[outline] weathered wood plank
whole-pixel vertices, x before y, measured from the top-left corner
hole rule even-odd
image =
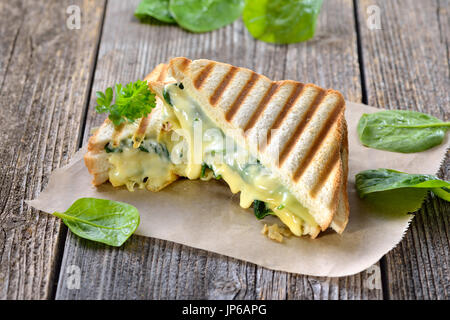
[[[395,1],[365,0],[358,3],[358,10],[367,93],[369,104],[386,108],[415,110],[428,113],[449,121],[450,116],[449,107],[449,58],[448,54],[449,36],[448,15],[449,1],[415,1],[409,0]],[[385,257],[386,275],[386,291],[391,299],[449,299],[450,276],[449,241],[450,203],[430,196],[416,216],[402,242]],[[366,24],[368,18],[367,7],[375,4],[379,9],[381,21],[381,30],[370,30]],[[450,163],[448,155],[440,171],[440,176],[448,180],[450,176]]]
[[[165,241],[134,236],[121,248],[117,249],[79,239],[69,233],[64,254],[56,298],[61,299],[160,299],[177,298],[206,299],[234,298],[241,299],[329,299],[382,298],[380,287],[364,285],[369,281],[380,282],[380,273],[372,270],[352,277],[333,279],[310,277],[271,271],[245,262]],[[291,78],[341,90],[349,100],[361,101],[360,77],[358,68],[353,6],[351,0],[326,1],[320,17],[317,37],[310,42],[286,46],[276,46],[254,40],[247,32],[241,21],[213,32],[202,34],[190,34],[175,26],[153,26],[139,24],[131,14],[139,1],[110,1],[108,5],[92,91],[101,90],[117,82],[128,82],[144,76],[157,64],[175,56],[186,56],[192,58],[208,58],[250,68],[275,79]],[[103,121],[104,117],[93,113],[96,98],[92,95],[85,133],[83,140],[87,141],[89,130]],[[73,265],[79,267],[81,272],[80,289],[69,289],[70,273],[65,272]]]
[[[54,295],[55,272],[60,260],[65,231],[58,219],[30,208],[23,201],[35,197],[47,182],[47,177],[52,170],[68,161],[69,157],[78,147],[78,138],[83,116],[83,106],[86,100],[95,58],[104,5],[103,1],[0,1],[0,117],[1,121],[0,134],[0,299],[48,299]],[[80,30],[70,30],[66,24],[66,8],[73,4],[79,6],[83,13]]]

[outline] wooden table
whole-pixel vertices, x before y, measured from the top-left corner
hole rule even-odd
[[[386,0],[341,0],[325,1],[319,20],[315,38],[305,43],[289,45],[273,45],[253,40],[240,20],[213,33],[191,34],[175,26],[160,26],[141,24],[134,18],[133,12],[139,1],[28,0],[18,1],[0,0],[0,167],[0,298],[7,299],[257,299],[448,299],[450,284],[449,233],[450,203],[429,196],[413,221],[402,242],[375,265],[357,275],[340,278],[311,277],[274,271],[216,254],[157,239],[134,236],[121,248],[114,248],[77,238],[56,217],[29,208],[23,200],[36,197],[46,184],[51,171],[67,163],[76,150],[87,141],[91,128],[100,124],[105,116],[94,113],[95,93],[117,82],[127,83],[143,77],[157,64],[171,57],[208,58],[250,68],[274,79],[294,79],[340,90],[348,100],[385,108],[419,110],[449,121],[449,1]],[[80,290],[67,284],[73,265],[81,269]],[[80,29],[73,29],[73,20],[68,21],[74,3],[81,11]],[[371,10],[380,10],[380,29],[370,28]],[[438,175],[448,180],[450,163],[448,153]]]

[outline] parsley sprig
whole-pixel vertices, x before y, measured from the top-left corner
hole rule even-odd
[[[146,81],[137,80],[139,81],[129,83],[124,86],[121,84],[116,84],[115,87],[116,98],[114,103],[112,103],[113,97],[113,89],[110,87],[106,89],[104,93],[100,91],[96,91],[97,101],[96,112],[103,113],[109,112],[109,118],[116,127],[127,121],[132,122],[137,119],[147,116],[155,106],[155,96],[149,89]]]

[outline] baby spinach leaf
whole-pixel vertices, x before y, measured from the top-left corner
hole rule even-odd
[[[368,193],[383,191],[401,188],[425,188],[429,189],[434,188],[450,187],[450,182],[439,179],[435,176],[422,174],[410,174],[388,169],[380,169],[376,170],[368,170],[360,172],[356,176],[356,186],[360,197],[364,197]]]
[[[432,191],[435,195],[445,200],[450,202],[450,188],[443,187],[441,188],[433,188]]]
[[[180,26],[192,32],[205,32],[220,28],[231,23],[241,16],[245,1],[243,0],[171,0],[169,7],[170,12]]]
[[[265,202],[258,200],[254,200],[253,206],[254,208],[254,212],[255,216],[259,219],[262,219],[268,215],[273,213],[267,206]]]
[[[432,116],[418,112],[399,110],[391,110],[387,111],[383,111],[370,114],[364,114],[359,121],[357,128],[359,138],[363,145],[373,148],[378,149],[397,152],[408,153],[418,152],[426,150],[442,143],[446,132],[450,126],[450,122],[444,122]]]
[[[169,92],[164,88],[163,93],[164,100],[165,100],[168,105],[173,106],[171,100]]]
[[[282,44],[293,43],[308,40],[314,36],[317,17],[320,11],[323,0],[247,0],[243,13],[243,20],[250,33],[256,38],[263,41]]]
[[[438,179],[437,176],[421,174],[410,174],[388,169],[379,169],[377,170],[367,170],[361,172],[356,175],[356,187],[359,197],[366,199],[377,207],[386,212],[413,212],[420,208],[425,197],[429,190],[446,201],[450,200],[449,193],[450,182]]]
[[[148,139],[147,139],[143,141],[139,147],[139,151],[140,150],[147,153],[153,152],[157,154],[162,158],[167,159],[169,159],[169,153],[165,144],[156,142]]]
[[[395,189],[367,194],[364,198],[364,203],[369,206],[377,209],[378,214],[388,217],[399,217],[409,213],[413,213],[420,209],[428,193],[428,189],[422,188],[401,188],[399,189]]]
[[[206,170],[208,169],[212,170],[210,166],[205,163],[202,163],[201,172],[200,176],[201,178],[205,178],[206,176]]]
[[[139,4],[135,12],[135,16],[141,21],[146,21],[149,17],[154,18],[160,21],[170,23],[175,23],[175,21],[171,14],[169,10],[169,4],[170,0],[142,0]]]
[[[92,198],[80,198],[73,203],[65,213],[55,212],[52,214],[62,219],[72,232],[83,238],[107,244],[113,246],[120,246],[134,233],[138,226],[140,221],[139,212],[134,206],[121,202]]]

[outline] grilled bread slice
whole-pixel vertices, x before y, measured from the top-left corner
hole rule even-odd
[[[106,152],[105,147],[109,142],[114,146],[118,146],[122,140],[131,136],[134,144],[139,144],[150,131],[157,133],[162,129],[161,112],[162,102],[157,96],[156,101],[156,106],[148,116],[132,123],[123,124],[116,129],[113,123],[107,118],[104,122],[95,132],[90,138],[88,142],[88,151],[84,157],[85,164],[93,178],[92,182],[96,187],[109,180],[109,172],[112,166],[108,160],[110,155]],[[168,81],[167,74],[167,64],[158,64],[152,72],[145,77],[144,80],[151,81]],[[178,175],[171,173],[167,180],[162,184],[157,181],[149,181],[146,185],[147,189],[154,191],[158,191],[177,179]]]
[[[273,81],[250,70],[204,59],[192,61],[186,58],[180,57],[170,60],[167,73],[179,83],[182,83],[186,91],[201,107],[210,118],[229,136],[249,150],[267,167],[271,169],[282,182],[309,211],[323,231],[331,226],[337,233],[342,233],[348,221],[349,211],[347,192],[348,154],[347,129],[344,116],[345,102],[341,94],[334,90],[326,90],[314,85],[287,80],[283,81]],[[149,81],[149,87],[163,99],[163,83],[159,81]]]

